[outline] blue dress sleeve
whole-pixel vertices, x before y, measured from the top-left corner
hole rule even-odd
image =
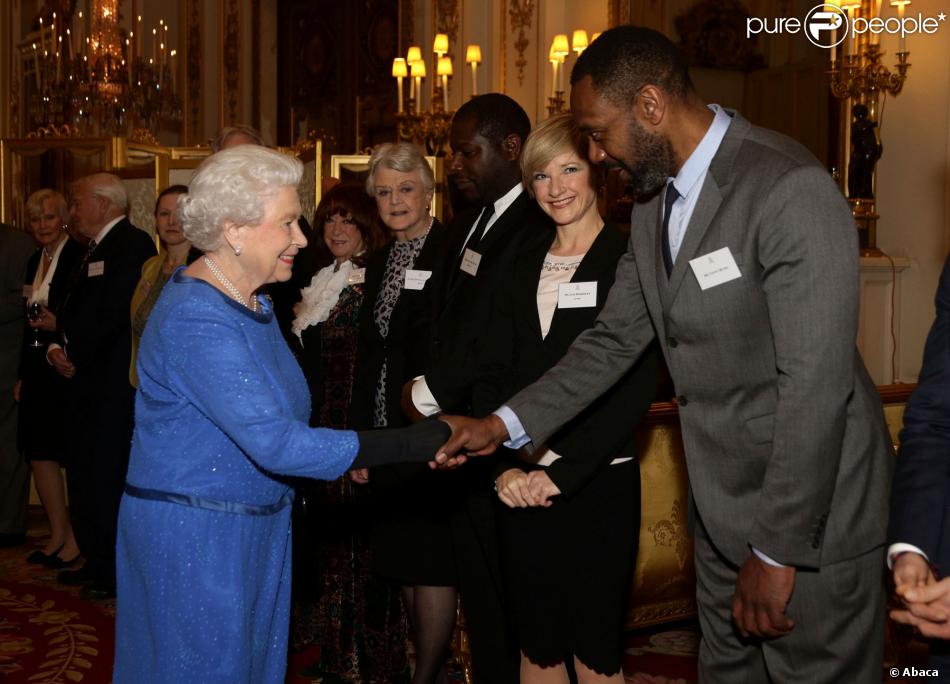
[[[346,472],[358,453],[359,443],[355,432],[308,427],[306,419],[295,415],[292,392],[306,392],[305,380],[295,365],[293,376],[281,362],[281,349],[263,325],[216,302],[212,305],[195,298],[184,300],[165,318],[162,333],[164,350],[163,357],[169,383],[189,402],[235,444],[260,468],[275,474],[322,479],[335,479]]]

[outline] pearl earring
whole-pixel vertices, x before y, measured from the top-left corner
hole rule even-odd
[[[242,247],[238,246],[234,246],[233,249],[234,253],[236,256],[240,256]]]

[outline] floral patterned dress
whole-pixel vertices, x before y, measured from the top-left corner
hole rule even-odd
[[[308,481],[298,488],[306,505],[298,509],[294,592],[291,641],[297,651],[315,645],[320,647],[319,665],[305,674],[337,675],[342,681],[366,684],[409,681],[406,650],[407,624],[397,589],[376,578],[371,571],[371,553],[368,542],[369,504],[366,489],[354,487],[347,476],[331,482]],[[292,327],[300,342],[297,353],[311,390],[312,404],[311,425],[346,428],[352,394],[360,316],[363,309],[363,288],[350,261],[334,271],[332,265],[317,273],[294,312],[298,315]]]

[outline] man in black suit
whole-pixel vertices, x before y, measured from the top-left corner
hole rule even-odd
[[[906,603],[905,608],[891,613],[894,620],[915,626],[924,636],[950,640],[950,579],[937,580],[950,572],[950,526],[947,521],[950,468],[950,259],[943,268],[936,296],[936,318],[927,339],[918,386],[909,399],[904,414],[904,426],[900,436],[900,454],[897,460],[893,483],[889,532],[888,564],[892,567],[897,594]],[[940,671],[940,681],[950,681],[950,649],[945,643],[934,643],[931,648],[931,661]]]
[[[90,239],[88,251],[73,279],[72,287],[60,310],[56,326],[61,342],[48,346],[47,357],[60,374],[71,380],[70,411],[72,446],[67,473],[72,521],[79,547],[87,562],[80,570],[60,572],[60,581],[70,584],[86,584],[85,594],[96,599],[115,595],[115,548],[118,507],[125,480],[132,433],[134,392],[128,377],[131,348],[130,304],[144,261],[157,252],[149,235],[133,226],[126,216],[128,198],[121,180],[112,174],[100,173],[84,177],[72,184],[69,211],[74,228]]]
[[[447,282],[436,284],[443,295],[436,316],[433,363],[424,376],[405,387],[403,404],[408,413],[431,415],[440,411],[472,414],[472,390],[476,372],[474,357],[483,335],[489,334],[488,321],[490,297],[501,276],[510,270],[521,237],[547,229],[550,221],[524,191],[518,162],[522,145],[531,128],[526,112],[512,98],[498,93],[474,97],[460,108],[453,119],[450,137],[452,155],[448,173],[451,182],[472,208],[460,213],[449,226],[451,265],[444,270]],[[463,473],[465,493],[452,521],[462,604],[467,624],[476,681],[503,684],[518,682],[518,649],[505,615],[498,555],[489,464],[484,463]]]
[[[0,549],[25,543],[26,519],[30,471],[17,447],[17,408],[14,392],[20,355],[24,313],[24,283],[27,263],[37,246],[25,233],[10,226],[0,224]]]

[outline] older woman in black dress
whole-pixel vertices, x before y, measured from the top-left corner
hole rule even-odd
[[[649,352],[610,390],[530,454],[508,452],[496,469],[495,486],[504,508],[498,519],[504,576],[521,648],[521,681],[530,684],[568,681],[564,659],[572,657],[580,684],[611,682],[621,684],[622,628],[638,539],[640,482],[634,426],[647,411],[655,392],[658,358],[655,350]],[[577,335],[593,325],[613,283],[617,262],[625,250],[625,236],[598,215],[596,173],[586,158],[584,141],[568,113],[541,122],[526,140],[521,160],[524,185],[556,226],[528,240],[493,308],[490,339],[486,341],[483,391],[487,411],[532,382],[557,363]]]
[[[357,390],[353,405],[355,425],[362,427],[399,427],[409,424],[400,407],[400,390],[407,381],[423,373],[431,361],[431,316],[445,258],[447,230],[430,214],[434,190],[434,176],[420,149],[408,143],[387,143],[374,148],[365,190],[375,198],[380,217],[394,239],[370,260],[366,276],[366,315],[362,318],[357,370]],[[456,576],[446,515],[453,493],[446,486],[449,476],[409,464],[353,473],[356,481],[370,481],[377,500],[373,535],[374,569],[383,576],[403,585],[403,599],[410,618],[417,661],[412,684],[444,683],[447,653],[455,622],[456,598]]]
[[[66,450],[65,431],[56,427],[65,420],[67,383],[45,359],[46,346],[56,328],[56,314],[66,295],[74,270],[82,259],[84,248],[70,237],[67,230],[69,214],[66,201],[60,193],[45,188],[34,193],[27,199],[27,210],[30,220],[30,233],[41,249],[29,261],[26,281],[27,303],[40,305],[40,313],[35,319],[27,321],[18,382],[20,402],[18,422],[18,446],[30,463],[36,489],[50,522],[50,537],[45,546],[28,555],[29,562],[57,569],[71,566],[79,558],[79,550],[69,518],[61,469]]]

